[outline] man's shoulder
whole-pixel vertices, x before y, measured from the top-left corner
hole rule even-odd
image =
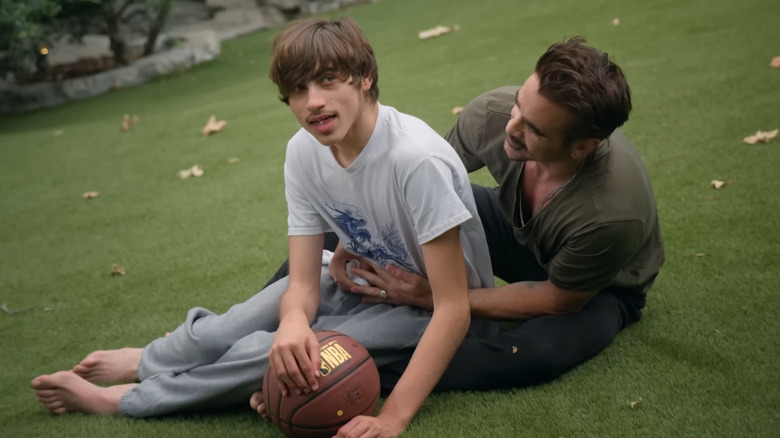
[[[515,84],[510,86],[505,86],[490,90],[479,95],[471,100],[466,106],[460,116],[461,117],[483,118],[493,114],[504,115],[508,117],[515,102],[515,96],[520,87]]]
[[[612,171],[618,175],[622,175],[632,180],[634,175],[647,180],[647,172],[639,152],[631,141],[621,129],[616,129],[604,142],[604,147],[600,148],[605,156],[609,156],[609,160],[605,160],[604,165],[609,165]],[[598,158],[598,152],[595,157]]]
[[[624,133],[618,129],[604,142],[594,157],[594,168],[589,179],[601,181],[596,185],[588,185],[592,189],[591,196],[598,205],[597,209],[603,213],[610,212],[617,217],[634,218],[643,218],[649,215],[654,215],[656,206],[649,175],[637,150]]]

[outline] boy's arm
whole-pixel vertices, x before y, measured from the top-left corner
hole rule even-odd
[[[431,286],[434,305],[433,316],[416,349],[406,370],[385,402],[376,418],[366,417],[359,417],[346,425],[339,432],[339,436],[344,436],[354,429],[359,430],[369,426],[361,436],[385,436],[398,434],[404,430],[441,377],[455,352],[465,336],[470,320],[467,277],[458,228],[455,227],[422,246],[423,256]]]
[[[320,364],[319,345],[313,332],[310,327],[320,303],[319,287],[322,261],[323,235],[289,236],[289,285],[280,302],[279,311],[280,323],[269,354],[269,367],[272,363],[282,383],[282,392],[286,395],[287,389],[302,390],[317,388],[317,377]]]

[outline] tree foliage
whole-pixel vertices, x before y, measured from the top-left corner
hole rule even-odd
[[[52,22],[61,10],[60,2],[53,0],[0,0],[0,75],[4,76],[9,72],[23,71],[31,68],[40,45],[48,43],[53,31]]]
[[[128,64],[136,57],[151,54],[170,10],[175,0],[0,0],[0,76],[10,72],[18,73],[31,70],[38,48],[51,42],[53,38],[63,35],[69,35],[78,39],[89,33],[102,33],[109,37],[110,45],[115,61],[122,66]],[[140,38],[143,42],[136,52],[131,46],[132,40]]]

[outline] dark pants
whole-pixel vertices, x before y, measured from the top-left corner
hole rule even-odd
[[[469,337],[464,340],[436,387],[435,391],[466,390],[482,390],[528,386],[552,380],[603,350],[622,329],[641,318],[641,311],[645,303],[645,296],[607,288],[600,292],[578,312],[572,314],[541,316],[522,321],[514,328],[502,332],[497,336],[489,339]],[[495,276],[509,283],[528,280],[547,280],[547,275],[527,248],[517,243],[513,234],[511,224],[506,221],[501,211],[496,190],[472,184],[479,215],[485,230]],[[383,389],[390,391],[405,370],[409,360],[403,360],[380,369]],[[326,235],[326,248],[333,250],[337,242],[335,235]],[[288,274],[286,261],[269,283]]]

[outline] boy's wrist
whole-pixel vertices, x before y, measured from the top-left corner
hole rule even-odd
[[[388,405],[387,401],[382,407],[377,415],[377,417],[397,427],[399,431],[404,431],[417,413],[418,409],[410,410],[408,405],[406,406],[397,406],[391,401]]]
[[[308,318],[304,309],[300,308],[294,308],[286,311],[285,314],[281,316],[279,326],[296,325],[302,325],[309,326]]]

